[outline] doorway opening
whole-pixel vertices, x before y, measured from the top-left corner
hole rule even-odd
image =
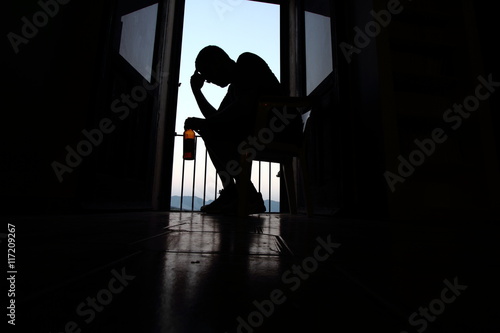
[[[187,117],[203,117],[196,103],[190,87],[190,77],[194,73],[196,56],[204,46],[215,45],[223,48],[234,61],[244,52],[255,53],[265,60],[277,78],[280,78],[280,5],[246,0],[234,1],[219,0],[215,1],[197,0],[186,0],[185,4],[178,97],[176,123],[175,127],[176,135],[174,151],[170,210],[198,211],[202,205],[209,203],[218,197],[218,191],[223,187],[209,158],[201,138],[197,139],[196,160],[185,162],[182,158],[182,137],[184,122]],[[258,191],[262,193],[268,212],[280,212],[280,180],[277,176],[280,168],[277,163],[255,162],[252,171],[252,180]],[[215,108],[219,106],[228,89],[205,83],[202,90],[206,98]]]

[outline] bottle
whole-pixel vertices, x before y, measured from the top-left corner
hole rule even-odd
[[[195,132],[191,129],[187,129],[184,131],[183,138],[183,159],[186,160],[194,160],[195,158],[196,147],[195,138]]]

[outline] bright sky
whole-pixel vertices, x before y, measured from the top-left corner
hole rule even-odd
[[[199,51],[207,45],[217,45],[226,51],[232,59],[236,60],[241,53],[252,52],[263,58],[268,64],[278,79],[280,78],[279,19],[279,6],[246,0],[239,1],[215,0],[186,0],[180,75],[180,82],[177,121],[176,128],[177,132],[182,132],[184,119],[189,116],[202,117],[192,94],[189,82],[195,68],[195,59]],[[216,109],[227,90],[211,84],[205,84],[203,92]],[[236,3],[233,7],[227,3]]]
[[[195,69],[195,59],[199,51],[207,45],[217,45],[226,51],[234,61],[242,52],[251,52],[257,54],[265,60],[278,79],[280,79],[280,48],[279,5],[269,4],[245,0],[186,0],[184,28],[181,60],[180,81],[176,126],[176,132],[182,135],[184,120],[188,117],[203,117],[193,96],[190,86],[190,78]],[[182,141],[179,137],[176,141],[176,147],[174,154],[173,195],[180,195],[180,191],[182,160]],[[205,83],[202,91],[216,109],[227,91],[214,85]],[[203,180],[204,155],[197,155],[195,196],[203,197],[203,186],[199,186],[199,182]],[[192,191],[193,161],[186,161],[184,195],[190,195]],[[275,177],[279,170],[278,165],[272,165],[271,176],[272,199],[279,202],[279,178]],[[215,191],[215,173],[214,169],[209,169],[207,177],[207,199],[213,199]],[[261,171],[263,182],[261,189],[264,199],[268,198],[268,181],[269,165],[263,163]],[[258,181],[256,177],[258,170],[257,162],[253,168],[252,180],[258,188]],[[200,138],[197,148],[199,152],[206,150]]]

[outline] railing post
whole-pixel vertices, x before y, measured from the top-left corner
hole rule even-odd
[[[205,205],[207,200],[207,185],[208,163],[208,152],[205,148],[205,156],[203,176],[203,205]],[[183,212],[184,194],[185,181],[186,171],[186,161],[182,160],[181,178],[180,205],[179,210]],[[195,191],[197,187],[196,181],[196,177],[197,157],[201,155],[198,152],[193,164],[192,191],[191,198],[192,196],[191,211],[194,211]],[[273,188],[272,187],[272,163],[267,162],[265,163],[269,163],[269,168],[268,191],[269,198],[267,208],[267,212],[272,212],[272,208],[271,201]],[[259,161],[258,176],[258,192],[262,193],[263,187],[262,179],[263,175],[262,168],[262,161]],[[218,175],[216,170],[215,174],[214,189],[214,200],[217,199],[218,193]],[[176,134],[176,137],[183,137],[180,134]],[[195,140],[199,140],[197,135]]]

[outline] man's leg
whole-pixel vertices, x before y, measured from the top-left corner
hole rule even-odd
[[[214,140],[201,136],[204,140],[207,151],[219,177],[220,178],[224,188],[234,186],[235,178],[238,175],[232,170],[228,170],[228,166],[233,160],[237,162],[236,154],[231,152],[236,151],[236,147],[233,143],[229,142]]]
[[[209,156],[223,185],[223,189],[217,199],[208,205],[202,206],[200,210],[203,212],[215,214],[225,213],[228,209],[230,207],[234,205],[237,199],[237,192],[235,184],[235,176],[231,170],[228,170],[228,163],[237,158],[236,150],[237,144],[223,140],[217,135],[210,135],[206,133],[199,133],[204,141]]]
[[[200,133],[202,137],[211,160],[223,184],[224,189],[218,199],[212,203],[202,207],[201,211],[209,213],[237,213],[238,202],[244,200],[250,214],[266,212],[265,206],[261,195],[257,191],[250,179],[250,174],[244,174],[242,166],[240,163],[240,156],[237,151],[238,142],[233,142],[222,140],[218,137]],[[247,189],[246,194],[241,198],[236,187],[235,183]]]

